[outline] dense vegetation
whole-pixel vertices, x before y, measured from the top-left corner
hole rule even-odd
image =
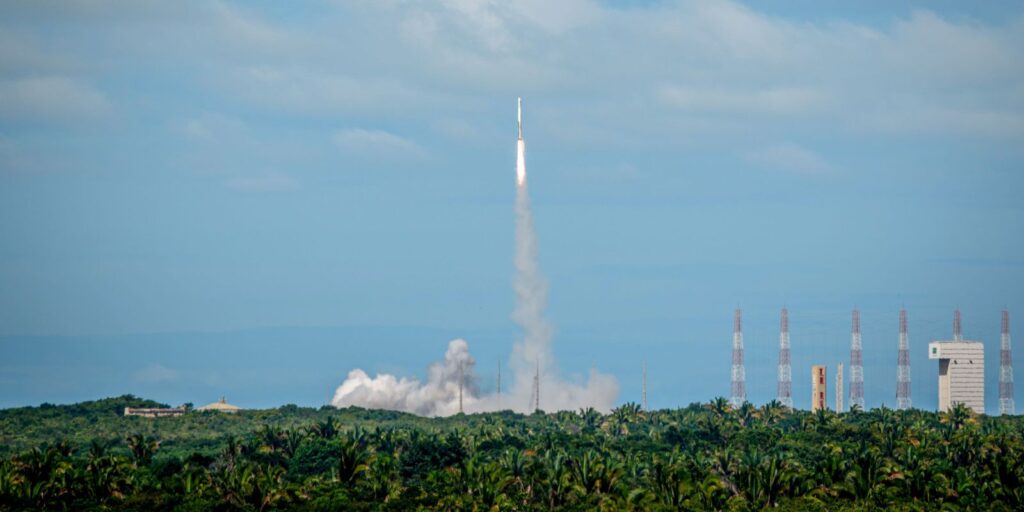
[[[0,410],[0,510],[31,509],[98,510],[378,510],[444,509],[449,510],[755,510],[773,506],[781,510],[1024,510],[1024,421],[1019,417],[977,417],[961,406],[946,414],[884,409],[847,413],[789,411],[772,402],[758,409],[748,403],[734,411],[723,398],[681,409],[646,412],[629,403],[604,416],[593,410],[524,416],[508,412],[430,419],[389,412],[348,409],[286,407],[233,414],[192,412],[180,417],[155,419],[119,416],[124,406],[158,406],[131,396],[80,404]]]

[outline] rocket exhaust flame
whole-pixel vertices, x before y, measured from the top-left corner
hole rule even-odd
[[[521,188],[525,185],[526,179],[525,156],[525,142],[520,138],[517,142],[517,154],[516,177],[517,186]]]
[[[548,410],[572,410],[589,407],[604,411],[610,410],[618,394],[618,385],[614,377],[591,370],[586,382],[570,382],[558,377],[551,348],[552,329],[545,316],[547,300],[547,283],[540,272],[536,237],[526,182],[525,147],[522,131],[522,101],[520,97],[517,102],[517,139],[514,277],[512,284],[517,298],[513,318],[522,331],[522,338],[515,343],[510,360],[513,376],[511,389],[488,394],[483,393],[474,385],[479,379],[473,374],[474,362],[468,351],[468,344],[461,339],[451,341],[444,362],[432,364],[426,382],[383,374],[371,378],[361,369],[352,370],[346,380],[336,391],[332,405],[339,407],[355,405],[365,407],[398,410],[429,416],[449,415],[464,411],[468,413],[509,409],[527,413],[537,408]],[[543,397],[533,394],[541,388],[545,391]]]

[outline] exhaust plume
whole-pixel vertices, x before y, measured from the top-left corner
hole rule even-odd
[[[425,416],[444,416],[457,413],[459,409],[460,378],[464,396],[470,402],[477,393],[476,380],[473,374],[475,362],[469,352],[467,341],[460,339],[450,340],[444,361],[432,364],[428,370],[427,381],[422,383],[417,379],[399,378],[389,374],[379,374],[371,379],[362,369],[352,369],[342,385],[338,387],[331,402],[336,407],[356,406],[379,409],[398,410]]]
[[[509,364],[514,373],[510,393],[482,394],[476,385],[477,379],[473,372],[474,362],[468,351],[468,344],[462,339],[451,340],[443,362],[435,363],[429,369],[427,382],[381,374],[371,379],[362,369],[352,370],[343,384],[337,390],[331,404],[339,407],[354,405],[365,407],[399,410],[427,416],[451,415],[459,411],[461,379],[462,408],[466,413],[509,409],[521,412],[533,412],[536,403],[543,410],[572,410],[589,407],[604,411],[610,410],[618,394],[618,386],[615,378],[592,369],[585,381],[568,381],[559,377],[551,348],[553,330],[545,316],[548,289],[539,267],[537,239],[533,223],[528,191],[525,158],[525,144],[522,133],[522,98],[517,101],[517,139],[514,274],[513,287],[517,298],[512,318],[522,331],[522,336],[514,345]]]

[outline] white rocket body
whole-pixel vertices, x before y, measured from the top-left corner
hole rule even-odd
[[[522,100],[520,96],[517,100],[517,120],[518,136],[518,140],[523,140],[522,121]]]
[[[522,99],[520,96],[517,100],[517,127],[518,131],[517,148],[516,180],[517,186],[522,187],[525,183],[526,179],[525,156],[525,143],[523,138],[522,121]]]

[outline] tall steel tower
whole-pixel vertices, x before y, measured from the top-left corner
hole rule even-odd
[[[836,413],[843,413],[843,400],[844,396],[843,387],[844,382],[843,377],[843,365],[841,362],[837,364],[837,369],[835,389],[836,399]]]
[[[458,389],[459,407],[458,411],[461,415],[464,412],[463,407],[463,398],[464,376],[464,372],[462,362],[459,363],[458,371],[459,385]]]
[[[1013,374],[1011,354],[1011,344],[1009,328],[1009,314],[1006,309],[1002,313],[1001,343],[1000,358],[1000,376],[999,385],[1000,397],[999,402],[1000,414],[1005,415],[1014,415],[1015,411],[1013,381]]]
[[[784,307],[781,312],[781,323],[779,347],[778,380],[777,392],[778,400],[784,407],[793,408],[792,391],[791,360],[789,330],[788,323],[788,310]]]
[[[911,373],[907,327],[907,314],[905,309],[901,308],[899,315],[899,334],[898,357],[897,382],[897,392],[896,396],[897,408],[901,410],[910,409],[912,405],[911,398]]]
[[[536,363],[536,367],[533,384],[535,393],[534,394],[534,412],[540,411],[540,390],[539,367],[539,357]]]
[[[865,406],[864,397],[864,391],[862,357],[862,347],[860,327],[860,319],[859,310],[855,309],[852,314],[852,329],[850,359],[850,405],[851,409],[856,406],[863,410]]]
[[[734,408],[738,408],[746,401],[745,382],[744,353],[741,320],[741,310],[737,308],[735,311],[731,377],[731,394],[730,403]]]
[[[958,308],[954,311],[953,328],[953,341],[959,342],[963,340],[961,328],[961,314]]]

